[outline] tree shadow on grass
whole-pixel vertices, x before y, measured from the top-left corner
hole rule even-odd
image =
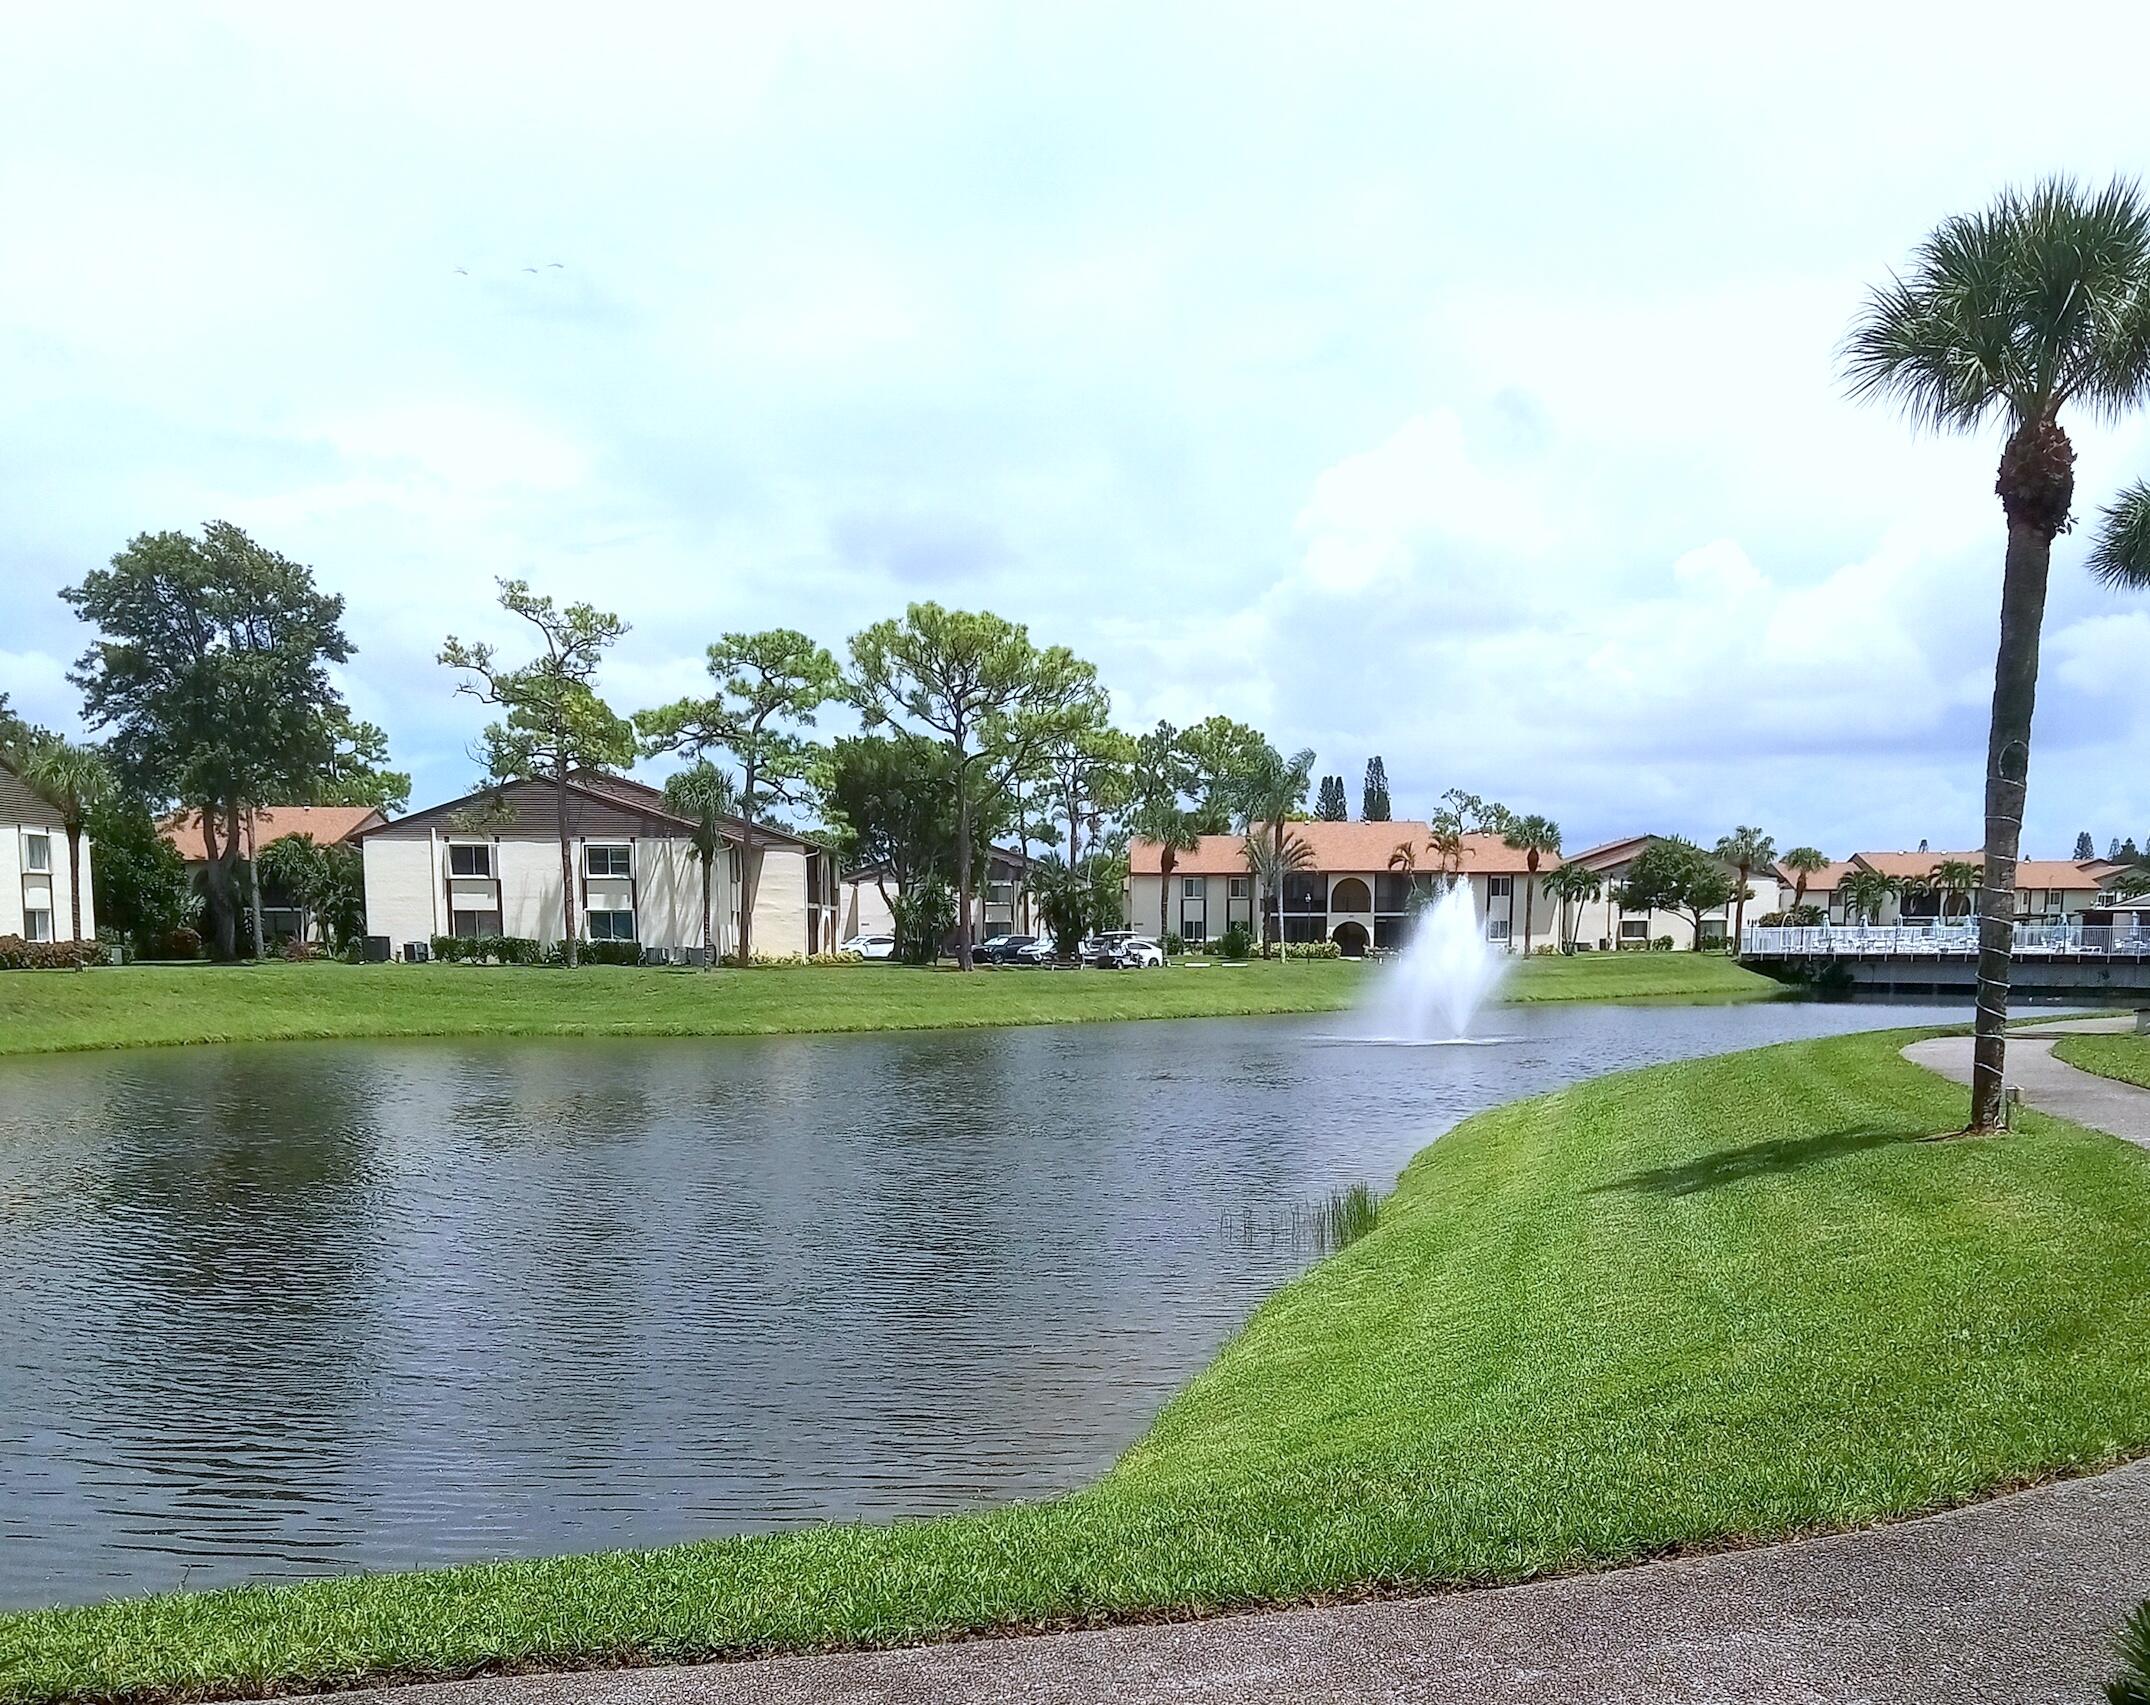
[[[1802,1138],[1774,1139],[1705,1155],[1679,1165],[1645,1170],[1595,1186],[1590,1194],[1624,1191],[1676,1197],[1794,1171],[1866,1149],[1912,1140],[1898,1129],[1867,1125],[1819,1133]]]

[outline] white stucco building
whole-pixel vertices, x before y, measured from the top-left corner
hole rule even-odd
[[[560,940],[563,910],[556,796],[550,781],[524,781],[468,795],[363,832],[368,936],[387,937],[396,956],[435,936],[516,936],[549,944]],[[584,775],[567,783],[569,850],[579,940],[631,942],[668,952],[703,948],[701,868],[689,823],[666,810],[662,791],[624,778]],[[754,832],[761,865],[754,910],[752,949],[758,955],[806,954],[834,948],[840,899],[831,854],[795,835],[765,827]],[[733,819],[714,870],[714,945],[721,954],[737,950],[745,827]]]
[[[69,861],[67,836],[60,812],[5,762],[0,760],[0,936],[14,936],[35,942],[76,940],[74,924],[75,873]],[[80,939],[93,940],[96,932],[89,839],[81,838]]]

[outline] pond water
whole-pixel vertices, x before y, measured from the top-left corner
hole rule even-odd
[[[1293,1230],[1294,1211],[1357,1180],[1387,1187],[1412,1153],[1471,1111],[1622,1066],[1853,1029],[1963,1018],[1961,1008],[1774,1004],[1691,1008],[1580,1006],[1503,1009],[1480,1020],[1499,1045],[1384,1049],[1333,1042],[1341,1019],[1227,1020],[885,1036],[738,1040],[277,1045],[57,1057],[0,1064],[0,1607],[82,1601],[147,1590],[625,1546],[810,1522],[970,1508],[1075,1487],[1102,1472],[1268,1292],[1319,1253]]]

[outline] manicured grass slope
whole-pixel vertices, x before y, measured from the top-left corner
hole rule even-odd
[[[1507,1578],[1933,1508],[2044,1472],[2091,1467],[2150,1446],[2150,1156],[2035,1114],[2010,1138],[1980,1143],[1915,1141],[1958,1122],[1960,1092],[1899,1059],[1900,1035],[1799,1044],[1603,1080],[1472,1119],[1415,1160],[1373,1233],[1279,1293],[1100,1486],[1054,1503],[929,1522],[846,1528],[626,1554],[141,1601],[0,1620],[0,1692],[13,1699],[202,1693],[524,1664],[679,1658],[1225,1607],[1324,1593]]]
[[[463,1035],[700,1035],[883,1030],[1324,1011],[1343,1009],[1362,996],[1370,968],[1353,962],[1316,961],[1192,967],[1122,974],[1000,970],[970,976],[881,965],[700,973],[593,966],[577,971],[322,963],[249,967],[141,967],[78,973],[16,973],[0,976],[0,1054],[141,1044],[283,1039]],[[1778,986],[1717,956],[1631,954],[1518,964],[1508,986],[1519,999],[1745,998],[1778,993]]]
[[[2053,1050],[2056,1057],[2082,1070],[2150,1088],[2150,1037],[2122,1034],[2067,1035],[2058,1039]]]

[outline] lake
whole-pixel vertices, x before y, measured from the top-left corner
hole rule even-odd
[[[1203,1021],[846,1037],[655,1041],[288,1044],[67,1056],[0,1063],[0,1606],[84,1602],[121,1593],[627,1546],[821,1521],[962,1509],[1069,1489],[1100,1475],[1269,1292],[1318,1256],[1293,1219],[1329,1191],[1363,1180],[1386,1189],[1408,1157],[1462,1117],[1504,1100],[1620,1067],[1863,1028],[1966,1019],[1964,1008],[1771,1003],[1698,1007],[1547,1006],[1497,1009],[1479,1022],[1498,1045],[1392,1048],[1340,1044],[1341,1018]]]

